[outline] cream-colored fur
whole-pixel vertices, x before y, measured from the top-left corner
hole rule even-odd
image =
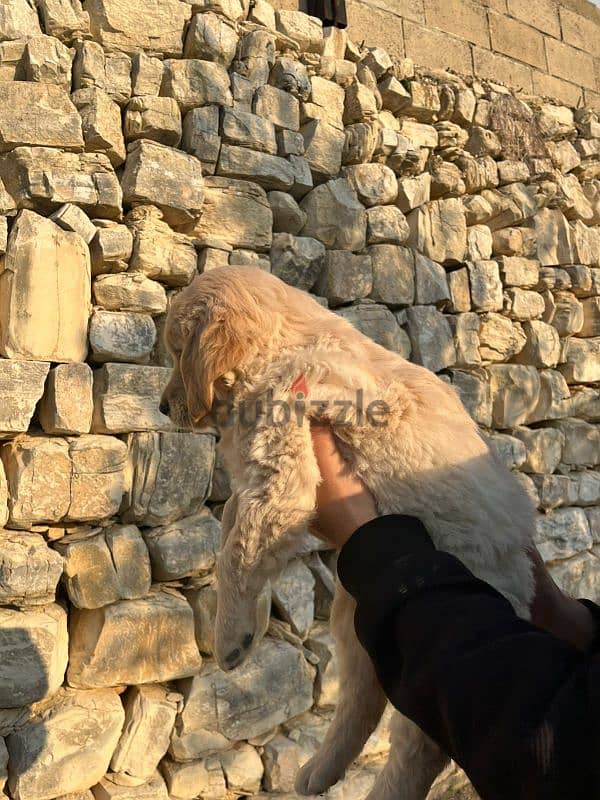
[[[332,422],[340,450],[351,469],[360,476],[374,496],[379,512],[412,514],[424,521],[437,547],[456,555],[478,576],[502,591],[520,615],[527,618],[533,593],[531,566],[524,549],[533,529],[533,507],[519,483],[494,458],[452,388],[430,372],[373,343],[343,319],[320,305],[310,296],[257,269],[225,267],[200,275],[177,297],[169,314],[166,339],[177,363],[163,397],[175,422],[181,426],[213,424],[221,431],[220,449],[232,477],[233,493],[224,512],[222,546],[217,565],[218,601],[214,655],[223,669],[238,665],[255,644],[256,600],[263,586],[301,549],[301,536],[313,516],[319,475],[309,431],[309,418],[319,416]],[[369,660],[356,638],[353,626],[354,600],[338,587],[331,621],[339,658],[341,695],[334,719],[321,750],[299,771],[296,789],[303,794],[319,794],[340,779],[380,719],[385,700]],[[393,724],[391,753],[387,763],[368,800],[423,800],[447,758],[414,724],[398,714]],[[300,401],[292,385],[298,376],[304,376],[309,398]],[[390,413],[364,416],[371,402],[385,403]],[[349,408],[344,425],[335,424],[343,401]],[[280,404],[285,403],[290,412],[288,420]]]

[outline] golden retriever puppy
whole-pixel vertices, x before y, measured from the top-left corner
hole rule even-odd
[[[453,389],[428,371],[373,343],[342,318],[318,304],[313,298],[259,269],[224,267],[202,274],[177,296],[168,315],[166,339],[176,365],[160,406],[181,427],[212,425],[221,431],[220,448],[232,479],[233,493],[223,512],[221,551],[217,563],[218,597],[214,652],[221,669],[233,669],[248,655],[256,641],[256,604],[262,588],[301,548],[301,536],[312,518],[319,475],[308,427],[311,417],[330,421],[345,460],[371,491],[381,514],[399,513],[417,516],[424,522],[437,547],[456,555],[477,575],[503,593],[521,616],[527,617],[533,594],[532,570],[525,549],[533,530],[533,505],[511,473],[496,461]],[[296,790],[302,794],[320,794],[338,781],[361,750],[380,718],[386,702],[370,661],[354,634],[352,598],[338,585],[331,620],[339,660],[340,696],[335,716],[320,751],[299,771]],[[369,796],[369,800],[423,800],[447,758],[414,724],[397,713],[393,722],[390,757]]]

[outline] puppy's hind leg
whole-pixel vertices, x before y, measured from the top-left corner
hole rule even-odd
[[[424,800],[437,776],[448,763],[449,759],[432,740],[424,734],[416,724],[396,711],[391,722],[391,747],[387,762],[366,800]]]
[[[357,639],[354,628],[355,601],[338,583],[332,609],[331,626],[335,639],[338,662],[340,693],[334,718],[319,751],[300,769],[296,781],[296,791],[303,795],[321,794],[343,777],[347,768],[360,753],[365,743],[379,722],[386,704],[386,698],[379,684],[371,661]]]

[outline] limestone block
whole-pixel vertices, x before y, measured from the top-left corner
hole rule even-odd
[[[0,44],[0,79],[8,81],[25,80],[25,71],[23,62],[26,44],[25,40],[3,41]]]
[[[169,97],[158,97],[152,95],[134,97],[128,102],[124,123],[124,132],[127,142],[139,139],[152,140],[167,146],[178,147],[182,137],[182,125],[180,112],[176,101]]]
[[[479,261],[477,262],[469,262],[467,266],[470,284],[471,297],[473,308],[479,311],[502,311],[503,303],[502,284],[500,278],[498,264],[494,261]]]
[[[182,55],[184,28],[191,15],[191,6],[178,0],[126,0],[88,0],[85,7],[90,16],[91,31],[94,39],[107,51],[122,51],[132,54],[140,50],[167,56],[178,57]]]
[[[138,206],[129,213],[127,222],[134,235],[133,240],[133,249],[129,265],[129,272],[141,272],[148,277],[170,286],[183,286],[188,284],[196,273],[197,255],[190,237],[173,231],[163,218],[162,212],[154,206]]]
[[[279,233],[285,233],[293,235],[299,233],[306,221],[306,214],[301,210],[296,201],[291,195],[280,191],[273,191],[268,194],[269,203],[273,214],[273,231]]]
[[[489,228],[484,225],[474,225],[467,228],[467,256],[469,261],[478,261],[491,259],[492,253],[492,234]]]
[[[399,244],[405,242],[409,235],[409,229],[408,224],[404,215],[397,206],[389,205],[377,206],[367,209],[367,244],[380,244],[384,243]]]
[[[273,604],[283,619],[290,624],[293,631],[304,640],[314,621],[314,592],[315,580],[310,570],[303,561],[297,559],[288,564],[272,585]]]
[[[76,688],[97,688],[126,684],[152,683],[185,677],[199,671],[202,661],[195,642],[192,610],[180,593],[172,591],[154,591],[143,599],[125,600],[97,609],[73,610],[70,622],[68,684]],[[164,659],[164,653],[169,653],[169,659]]]
[[[163,314],[167,309],[167,302],[165,290],[158,282],[147,279],[143,273],[128,273],[100,275],[94,279],[93,288],[94,303],[106,311],[123,311],[145,313],[152,315]]]
[[[345,139],[345,135],[343,131],[323,119],[314,119],[303,125],[300,131],[304,139],[305,155],[313,175],[319,180],[327,180],[334,177],[339,173],[342,160],[342,156]]]
[[[480,318],[475,312],[467,312],[455,315],[449,315],[447,318],[453,333],[456,352],[456,364],[460,366],[470,366],[480,364],[482,359],[480,352],[479,330],[480,326]]]
[[[218,104],[224,106],[231,106],[233,102],[227,70],[223,65],[198,59],[168,60],[164,62],[165,68],[161,90],[162,95],[175,98],[183,114],[197,106],[212,104]]]
[[[539,262],[532,259],[515,256],[503,256],[499,261],[501,277],[505,286],[514,286],[526,288],[537,286],[539,275]]]
[[[78,234],[63,230],[53,222],[25,209],[21,212],[10,233],[6,256],[0,269],[0,317],[3,321],[0,331],[0,352],[7,357],[41,361],[84,361],[87,353],[86,333],[90,308],[90,289],[91,271],[88,247]]]
[[[19,208],[35,208],[46,213],[66,203],[74,203],[93,217],[119,218],[121,213],[122,197],[120,186],[111,163],[105,155],[100,153],[72,153],[46,147],[18,147],[0,159],[0,176],[7,190]]]
[[[132,434],[128,437],[130,486],[124,499],[123,519],[147,526],[165,525],[191,515],[198,513],[210,491],[210,481],[214,460],[214,439],[211,435],[169,432],[160,433],[150,432]]]
[[[372,303],[365,303],[344,308],[336,312],[349,321],[363,334],[382,346],[408,359],[411,351],[411,343],[408,336],[398,323],[393,313],[385,306]]]
[[[386,205],[395,201],[398,193],[398,183],[395,175],[390,168],[382,164],[360,164],[343,168],[343,173],[355,190],[360,201],[367,207]]]
[[[93,408],[92,389],[93,382],[91,369],[87,364],[79,363],[58,365],[50,370],[45,389],[38,411],[39,420],[45,433],[56,435],[63,434],[77,435],[89,433],[91,425]]]
[[[315,286],[315,292],[320,296],[326,297],[332,307],[366,297],[371,293],[373,282],[373,273],[371,259],[368,255],[357,255],[344,250],[328,250],[326,252],[322,270]]]
[[[233,748],[222,753],[219,757],[228,789],[238,794],[247,794],[259,791],[261,786],[264,770],[262,761],[256,750],[250,744],[240,743]]]
[[[508,318],[500,314],[490,312],[480,316],[481,323],[479,333],[481,359],[485,361],[500,362],[506,361],[520,352],[526,344],[526,337],[520,324],[511,322]]]
[[[94,800],[168,800],[169,795],[163,778],[159,772],[155,772],[147,782],[140,783],[134,779],[133,783],[138,785],[129,785],[133,782],[126,776],[109,773],[92,788]]]
[[[271,154],[277,154],[277,144],[274,125],[268,120],[254,114],[236,109],[225,108],[222,115],[222,133],[224,141],[236,145]]]
[[[516,182],[522,182],[526,183],[530,177],[530,170],[526,163],[522,161],[506,160],[497,162],[498,174],[500,186]]]
[[[564,434],[564,446],[562,456],[562,462],[573,467],[592,466],[600,463],[600,427],[590,424],[584,420],[572,418],[551,421],[548,425]]]
[[[90,246],[90,251],[92,262],[92,275],[122,272],[128,269],[128,264],[133,248],[133,236],[128,227],[108,220],[96,220],[96,235]],[[134,215],[136,211],[132,211],[130,215]],[[157,208],[155,213],[160,214]]]
[[[417,147],[428,148],[437,148],[439,140],[438,132],[433,126],[415,121],[411,119],[403,118],[401,132],[405,136]]]
[[[272,239],[272,213],[265,191],[260,187],[250,182],[217,177],[205,178],[205,197],[200,220],[195,225],[193,234],[200,243],[208,239],[217,240],[227,245],[263,251],[270,247]]]
[[[537,241],[537,257],[542,266],[551,266],[572,263],[573,259],[571,236],[569,225],[562,212],[558,209],[549,209],[545,208],[537,212],[534,218]]]
[[[492,406],[489,376],[486,370],[476,369],[467,371],[461,370],[450,370],[452,384],[469,414],[479,424],[489,428],[492,424]]]
[[[515,469],[520,467],[525,463],[527,455],[526,447],[522,441],[514,436],[502,433],[488,433],[485,437],[490,448],[495,457],[508,469]]]
[[[294,183],[294,177],[292,169],[288,161],[282,157],[227,144],[223,144],[221,148],[216,173],[220,176],[254,181],[268,190],[281,190],[285,191],[291,189]]]
[[[568,383],[592,383],[600,380],[600,337],[585,339],[569,339],[566,346],[565,363],[560,365],[560,369]]]
[[[345,137],[344,148],[342,154],[342,164],[366,163],[370,161],[373,155],[379,140],[379,129],[373,120],[366,123],[359,123],[346,126],[344,132]],[[405,155],[403,153],[400,160],[404,161]]]
[[[0,602],[4,605],[46,605],[53,601],[57,585],[62,573],[62,559],[58,554],[48,548],[42,536],[34,533],[11,531],[0,529]]]
[[[502,429],[515,427],[527,422],[529,417],[535,410],[538,402],[540,391],[540,378],[537,369],[532,366],[505,364],[494,364],[487,368],[490,378],[490,385],[493,407],[493,421],[494,427]]]
[[[302,231],[303,235],[313,237],[321,241],[326,247],[344,250],[360,251],[365,246],[366,236],[366,212],[357,199],[352,187],[346,179],[341,178],[319,185],[305,196],[300,205],[307,216],[307,221]]]
[[[123,442],[113,437],[89,435],[69,440],[69,456],[71,463],[70,490],[70,503],[65,520],[80,521],[93,521],[113,516],[119,508],[124,489],[124,472],[126,453],[126,448]]]
[[[124,105],[129,99],[131,95],[131,60],[129,56],[124,53],[117,52],[115,53],[106,53],[104,69],[105,77],[105,88],[108,95],[120,105]]]
[[[283,156],[296,155],[300,156],[304,155],[305,149],[304,140],[301,133],[294,131],[290,131],[283,129],[276,131],[279,154]]]
[[[466,312],[471,310],[471,301],[468,269],[464,267],[447,273],[448,288],[450,296],[450,300],[448,304],[448,310],[454,312]]]
[[[581,305],[583,314],[583,323],[581,328],[576,335],[583,337],[600,337],[600,297],[585,298],[581,301]]]
[[[184,745],[205,730],[215,731],[228,739],[236,741],[259,736],[311,707],[314,672],[298,649],[284,641],[264,639],[243,665],[231,673],[221,672],[212,662],[207,662],[200,674],[177,685],[184,695],[184,707],[176,722],[175,735]],[[278,686],[278,692],[273,692],[273,686]]]
[[[170,581],[197,574],[208,572],[214,565],[220,538],[220,524],[208,509],[203,509],[198,513],[164,526],[144,529],[144,538],[150,553],[153,575],[155,581]]]
[[[84,692],[65,691],[57,704],[41,716],[35,716],[11,735],[7,741],[11,764],[9,784],[12,795],[20,800],[44,800],[84,790],[97,783],[106,771],[113,751],[118,741],[124,717],[123,708],[115,691]]]
[[[0,152],[5,152],[21,146],[45,146],[77,151],[82,150],[84,145],[80,118],[64,87],[51,84],[19,81],[19,82],[0,82]]]
[[[89,245],[92,240],[96,235],[97,231],[96,227],[85,213],[79,207],[72,204],[65,204],[50,216],[52,220],[65,230],[77,233]]]
[[[323,48],[323,28],[321,20],[313,16],[308,15],[296,10],[282,10],[276,11],[276,22],[277,30],[294,41],[298,46],[300,52],[319,53]]]
[[[44,391],[44,384],[49,368],[48,363],[7,359],[0,359],[0,394],[2,401],[0,408],[0,440],[3,436],[27,431],[37,403]],[[0,510],[0,524],[2,521],[2,514]]]
[[[450,298],[446,274],[442,266],[419,253],[414,253],[414,259],[415,281],[415,303],[420,305],[434,304],[442,308]]]
[[[151,576],[149,555],[139,530],[134,525],[116,525],[91,535],[75,533],[64,537],[55,543],[55,547],[64,559],[64,582],[71,602],[76,608],[95,609],[123,599],[133,599],[145,596],[150,588]]]
[[[275,11],[271,5],[265,0],[256,0],[256,2],[250,10],[248,19],[274,31],[276,28],[275,15]]]
[[[571,281],[571,285],[576,296],[583,297],[590,295],[593,289],[592,270],[584,264],[566,265],[564,269],[567,273]]]
[[[8,522],[8,488],[3,464],[0,459],[0,525],[3,526]]]
[[[324,115],[322,118],[334,126],[342,129],[343,125],[342,118],[344,110],[344,105],[345,93],[343,88],[333,81],[317,75],[311,78],[311,103],[319,107]]]
[[[410,249],[393,245],[383,244],[368,246],[367,251],[372,261],[372,288],[370,296],[373,300],[393,306],[403,306],[413,304],[415,293],[415,256]]]
[[[539,508],[545,511],[553,510],[562,506],[569,506],[577,501],[576,483],[567,475],[534,475],[533,479],[539,498]]]
[[[466,219],[462,204],[457,198],[451,198],[443,200],[432,201],[412,211],[407,217],[410,230],[409,244],[431,259],[441,263],[447,261],[463,261],[466,250],[467,238]]]
[[[271,70],[269,78],[269,83],[277,88],[286,92],[301,100],[308,101],[312,88],[311,81],[308,74],[307,67],[299,60],[289,57],[277,57],[277,58]]]
[[[8,778],[8,761],[9,757],[4,738],[0,739],[0,789],[4,790],[5,785]]]
[[[133,96],[159,96],[163,73],[163,62],[157,58],[149,56],[142,51],[135,54],[132,59],[132,70],[131,75]]]
[[[564,434],[558,429],[549,428],[531,429],[523,427],[517,427],[512,433],[526,446],[527,456],[520,468],[525,472],[530,473],[553,473],[558,466],[562,459],[562,452],[565,439]]]
[[[412,361],[433,371],[437,372],[456,363],[456,353],[452,331],[446,317],[432,306],[414,306],[407,309],[408,332],[412,346]]]
[[[314,183],[310,165],[307,159],[303,156],[290,155],[288,158],[294,177],[294,184],[289,193],[298,200],[304,197],[313,187]]]
[[[306,647],[318,657],[317,672],[317,678],[315,686],[315,700],[318,708],[330,708],[336,705],[339,692],[339,677],[335,649],[335,643],[327,625],[321,623],[314,626],[306,641]]]
[[[407,107],[410,103],[411,99],[409,94],[401,82],[392,76],[389,76],[378,83],[378,88],[380,92],[382,100],[383,108],[389,110],[394,113],[398,113]]]
[[[246,17],[249,9],[247,0],[194,0],[193,6],[195,10],[201,12],[212,11],[217,14],[223,16],[232,21],[239,21]]]
[[[377,99],[373,90],[355,79],[345,90],[345,97],[343,121],[344,125],[354,124],[375,119],[378,112]]]
[[[125,202],[131,205],[154,204],[162,210],[166,221],[174,226],[193,222],[199,217],[203,198],[203,184],[201,166],[196,158],[167,146],[145,140],[138,140],[129,145],[127,158],[122,178],[123,193]],[[158,173],[163,177],[158,185],[155,177]]]
[[[548,367],[555,367],[560,357],[560,342],[558,334],[555,328],[540,320],[531,320],[523,323],[523,328],[526,338],[525,346],[512,360],[518,363],[531,364],[541,368]]]
[[[52,603],[40,609],[30,608],[25,611],[14,608],[0,608],[0,622],[2,657],[0,664],[0,701],[5,709],[28,705],[55,693],[62,684],[67,663],[68,648],[67,631],[67,613],[61,605]]]
[[[91,317],[89,331],[89,339],[92,352],[92,360],[97,363],[114,362],[123,362],[144,364],[148,362],[156,341],[156,328],[151,316],[147,314],[124,312],[117,312],[96,310]]]
[[[219,133],[219,108],[214,105],[193,109],[185,115],[183,123],[182,148],[202,161],[204,174],[212,173],[219,155],[221,140]]]
[[[106,364],[94,372],[93,395],[94,399],[93,432],[106,433],[120,433],[137,430],[167,429],[171,427],[170,420],[159,412],[158,407],[161,394],[168,381],[171,370],[165,367],[139,366],[120,364]]]
[[[222,768],[218,758],[210,757],[202,760],[181,764],[166,759],[162,767],[170,797],[177,798],[177,800],[192,800],[200,792],[203,799],[210,800],[225,800],[228,793]]]
[[[537,518],[534,534],[534,541],[544,561],[553,561],[558,559],[567,558],[592,547],[593,543],[588,521],[584,510],[580,508],[564,508]]]
[[[25,0],[9,0],[9,2],[3,2],[0,8],[0,39],[7,40],[27,39],[41,34],[40,23],[35,6]],[[49,0],[42,0],[40,7],[46,33],[53,35],[59,35],[53,30],[49,30],[47,24],[49,15],[47,9],[51,9],[56,3],[49,2]]]
[[[274,233],[271,251],[271,272],[289,284],[309,292],[313,288],[322,270],[326,254],[325,246],[315,238],[295,236],[287,233]]]
[[[545,310],[544,297],[537,292],[514,287],[507,290],[504,294],[504,312],[512,319],[521,321],[532,320],[542,316]]]
[[[72,52],[59,41],[51,36],[40,35],[30,38],[25,45],[24,58],[25,77],[27,81],[62,86],[69,93],[71,89]]]
[[[134,779],[149,780],[168,749],[171,731],[174,724],[177,711],[177,700],[180,696],[159,685],[143,685],[131,687],[126,694],[124,703],[125,715],[124,728],[110,763],[111,770],[115,773],[127,775]]]
[[[233,28],[213,12],[208,11],[193,16],[187,31],[184,48],[183,58],[207,60],[229,67],[234,58],[239,38]]]
[[[570,596],[579,597],[587,597],[597,602],[600,595],[600,587],[598,583],[598,572],[599,560],[596,552],[587,552],[559,562],[550,567],[550,572],[562,590]]]
[[[253,113],[271,122],[277,128],[298,131],[300,127],[300,109],[298,99],[288,92],[276,86],[264,85],[257,88],[253,98],[252,107]]]
[[[299,769],[308,759],[312,755],[312,751],[304,747],[299,743],[281,734],[278,734],[264,746],[263,759],[265,770],[265,789],[270,792],[294,792],[294,787],[296,775]]]
[[[597,508],[590,508],[586,509],[586,514],[594,543],[596,544],[600,543],[600,509],[596,507]]]

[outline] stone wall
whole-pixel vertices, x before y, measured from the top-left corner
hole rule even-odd
[[[293,774],[317,745],[336,699],[335,655],[326,624],[333,588],[335,556],[314,550],[289,566],[265,599],[274,606],[267,637],[249,663],[233,674],[220,673],[211,657],[215,596],[212,572],[228,485],[210,436],[176,432],[158,411],[158,399],[171,367],[160,337],[170,298],[199,271],[227,264],[255,264],[315,294],[375,340],[431,369],[453,384],[501,458],[518,476],[540,509],[536,542],[566,590],[600,599],[600,123],[593,112],[511,95],[501,84],[416,69],[409,59],[392,60],[383,49],[366,49],[297,11],[276,12],[263,0],[249,8],[245,0],[85,0],[0,0],[0,527],[0,779],[13,800],[48,800],[74,793],[99,800],[292,796]],[[387,747],[385,722],[335,798],[364,797]],[[435,792],[455,797],[462,778],[452,774]]]

